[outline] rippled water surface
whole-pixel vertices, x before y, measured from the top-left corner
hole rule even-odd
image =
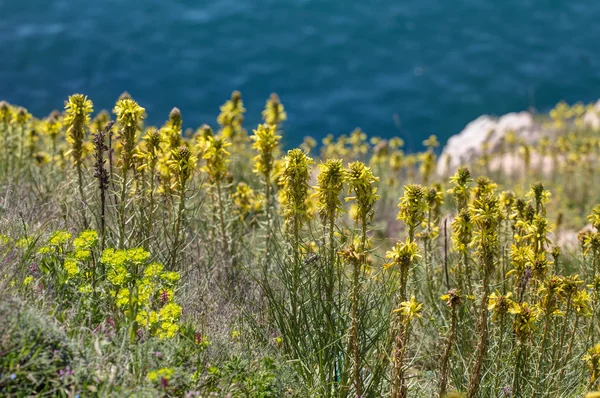
[[[386,136],[403,135],[412,149],[419,147],[422,138],[434,132],[444,139],[461,130],[465,124],[482,113],[498,114],[530,107],[546,110],[560,99],[591,101],[600,97],[600,2],[593,0],[429,0],[411,1],[383,0],[215,0],[211,1],[101,0],[0,0],[0,97],[40,115],[61,106],[64,99],[73,92],[86,92],[99,108],[110,108],[120,93],[127,89],[148,111],[151,124],[162,123],[172,106],[181,107],[186,128],[206,122],[214,125],[219,106],[235,88],[242,91],[248,112],[248,128],[258,122],[267,96],[278,91],[288,111],[287,142],[296,145],[304,135],[345,134],[360,125],[368,134]]]

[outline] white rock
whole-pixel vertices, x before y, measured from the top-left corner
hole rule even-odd
[[[444,175],[458,168],[461,164],[470,163],[481,154],[481,146],[488,138],[489,148],[492,151],[496,149],[501,139],[505,136],[507,132],[512,130],[521,138],[530,143],[536,141],[540,136],[541,127],[533,120],[531,113],[523,111],[518,113],[510,113],[497,118],[486,115],[481,116],[468,124],[460,133],[451,137],[444,148],[437,165],[437,170],[440,175]],[[450,170],[446,169],[448,165]]]
[[[598,100],[595,104],[592,110],[586,112],[583,117],[583,120],[586,125],[594,129],[600,129],[600,100]]]

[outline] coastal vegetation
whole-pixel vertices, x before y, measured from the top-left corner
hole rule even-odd
[[[266,102],[260,126],[246,126],[242,94],[236,91],[221,107],[214,125],[184,130],[184,115],[175,107],[160,126],[146,125],[146,109],[125,92],[110,111],[97,112],[91,99],[79,93],[68,97],[63,108],[39,119],[20,106],[0,103],[0,395],[11,396],[354,397],[594,397],[600,380],[600,131],[583,121],[594,106],[560,103],[547,114],[535,115],[544,132],[534,140],[509,130],[497,141],[485,140],[475,159],[450,168],[451,153],[438,160],[440,144],[434,135],[424,141],[422,152],[404,152],[402,138],[370,137],[359,128],[346,135],[325,137],[320,144],[308,136],[298,148],[283,149],[287,116],[284,106],[275,93]],[[508,157],[512,162],[509,168],[493,160]]]

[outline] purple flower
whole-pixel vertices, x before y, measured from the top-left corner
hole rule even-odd
[[[74,374],[74,371],[71,370],[70,366],[66,366],[66,368],[64,369],[59,370],[59,376],[62,377],[66,377],[70,376]]]

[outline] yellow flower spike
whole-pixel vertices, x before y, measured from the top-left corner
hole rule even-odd
[[[259,205],[258,209],[256,208],[257,196],[254,190],[247,184],[241,181],[236,187],[236,192],[232,196],[233,203],[236,209],[236,213],[243,219],[253,211],[258,210],[262,207]]]
[[[472,237],[473,230],[472,217],[468,208],[463,208],[452,222],[451,224],[453,233],[451,238],[454,247],[457,252],[465,254],[468,252]]]
[[[254,172],[265,177],[265,179],[269,179],[273,170],[274,164],[274,154],[279,145],[279,142],[282,137],[277,134],[277,126],[270,124],[263,124],[258,126],[256,130],[253,130],[254,134],[250,137],[254,142],[252,147],[257,150],[258,155],[254,157]]]
[[[330,159],[319,165],[320,172],[317,178],[317,185],[315,188],[315,195],[317,198],[317,206],[321,220],[328,220],[336,216],[342,209],[342,205],[339,196],[343,188],[344,180],[344,170],[342,161],[339,159]]]
[[[425,220],[425,214],[427,210],[427,203],[426,199],[427,193],[427,189],[418,184],[409,184],[404,187],[404,195],[400,200],[398,207],[401,208],[396,219],[403,221],[409,228],[409,237],[414,240],[414,232],[419,225]]]
[[[449,189],[448,193],[452,195],[453,199],[457,204],[457,207],[459,211],[467,207],[471,193],[471,186],[472,180],[470,172],[468,168],[462,167],[450,178],[450,183],[454,184],[453,188]]]
[[[573,308],[577,314],[582,315],[587,317],[592,316],[593,312],[592,311],[591,298],[587,291],[588,290],[583,289],[574,294],[573,301]]]
[[[344,179],[348,186],[348,193],[353,192],[355,196],[345,198],[346,201],[356,201],[357,206],[356,219],[361,220],[370,221],[374,214],[374,206],[376,202],[380,197],[377,193],[377,189],[375,184],[379,179],[374,176],[370,168],[360,161],[356,161],[349,164],[344,173]]]
[[[283,104],[281,103],[277,94],[272,93],[269,99],[266,103],[265,109],[262,113],[262,117],[266,124],[275,126],[276,127],[287,119],[287,115],[284,108]]]
[[[309,170],[312,160],[300,149],[294,149],[289,151],[284,160],[284,166],[281,178],[283,185],[282,191],[284,202],[282,203],[284,216],[288,224],[298,221],[300,226],[306,217],[307,212],[308,182],[310,177]]]
[[[220,113],[217,119],[217,121],[221,127],[221,133],[224,137],[232,140],[236,142],[244,137],[246,133],[242,126],[246,109],[244,107],[240,91],[234,91],[231,96],[230,100],[226,101],[226,103],[220,107]]]
[[[90,120],[90,115],[93,111],[93,102],[85,96],[81,94],[73,94],[65,103],[65,108],[66,114],[64,118],[64,124],[67,128],[67,139],[72,146],[71,154],[73,158],[74,164],[79,165],[83,160],[83,145],[85,137]]]
[[[592,211],[592,213],[588,216],[588,220],[597,231],[600,231],[600,205],[597,205]]]
[[[174,189],[176,187],[185,186],[185,183],[192,177],[196,165],[197,159],[188,147],[183,145],[175,150],[171,151],[171,159],[166,163],[174,173],[177,178]]]
[[[598,344],[593,347],[589,349],[582,359],[585,362],[590,374],[590,383],[594,383],[600,376],[600,344]]]
[[[113,110],[117,118],[117,121],[121,127],[121,134],[122,155],[123,167],[128,170],[133,156],[133,152],[137,141],[137,133],[140,129],[145,115],[145,109],[138,105],[138,103],[131,99],[122,99],[118,101]]]
[[[227,173],[227,165],[229,162],[230,153],[226,150],[231,144],[224,138],[209,136],[207,140],[207,147],[203,157],[206,161],[206,165],[201,169],[207,173],[212,182],[222,181],[225,177]]]

